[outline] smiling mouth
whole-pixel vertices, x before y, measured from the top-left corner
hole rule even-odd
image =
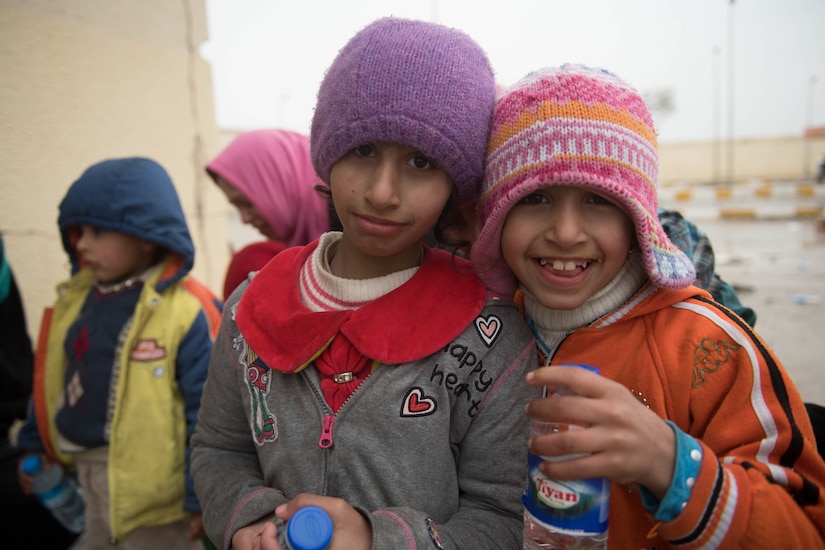
[[[554,260],[551,262],[543,258],[539,258],[537,262],[540,266],[545,267],[550,266],[550,268],[556,271],[570,272],[578,269],[585,270],[590,264],[594,262],[593,260],[583,261],[572,261]]]
[[[378,218],[366,215],[357,215],[360,219],[367,223],[380,226],[399,226],[403,224],[392,220],[382,218]]]

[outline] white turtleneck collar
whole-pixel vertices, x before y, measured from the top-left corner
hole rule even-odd
[[[329,232],[321,235],[317,248],[301,268],[300,287],[302,302],[312,311],[327,311],[355,309],[375,300],[399,287],[413,277],[418,270],[418,266],[379,277],[367,279],[346,279],[333,274],[330,267],[330,260],[342,237],[342,232]]]

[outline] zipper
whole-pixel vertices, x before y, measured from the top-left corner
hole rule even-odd
[[[333,447],[333,436],[332,432],[337,414],[326,414],[324,418],[321,435],[318,443],[320,448],[327,449]],[[347,398],[342,404],[338,411],[342,411],[354,395],[360,391],[369,378],[368,376]],[[322,393],[317,391],[313,386],[313,390],[316,394],[326,410],[330,410]],[[374,375],[373,371],[378,364],[377,360],[373,362],[370,376]]]
[[[333,435],[332,431],[335,420],[335,416],[331,415],[325,415],[324,418],[321,436],[318,443],[321,448],[328,449],[332,447],[333,443]]]

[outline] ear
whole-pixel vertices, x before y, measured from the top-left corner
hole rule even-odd
[[[141,240],[140,246],[142,251],[145,255],[147,257],[153,258],[153,264],[157,264],[162,260],[164,253],[164,249],[158,244],[149,241]]]

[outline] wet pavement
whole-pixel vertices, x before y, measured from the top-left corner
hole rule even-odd
[[[757,314],[756,331],[779,358],[790,375],[805,401],[825,404],[825,226],[824,220],[818,223],[814,217],[789,219],[694,219],[695,223],[710,236],[715,253],[717,273],[735,287],[743,304],[754,309]]]

